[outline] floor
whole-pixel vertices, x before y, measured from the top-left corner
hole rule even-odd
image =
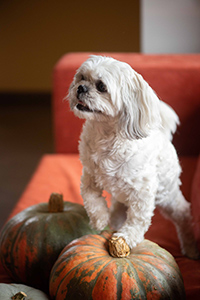
[[[51,106],[51,94],[40,94],[38,95],[0,95],[0,228],[3,226],[10,212],[22,193],[30,179],[40,159],[44,153],[53,153],[53,147],[52,123]]]

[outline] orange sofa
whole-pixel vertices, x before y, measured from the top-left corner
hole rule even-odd
[[[180,117],[181,125],[178,129],[174,137],[174,144],[179,155],[183,171],[182,176],[182,190],[186,198],[192,202],[192,208],[194,217],[196,237],[200,242],[200,162],[197,164],[200,146],[200,54],[186,55],[148,55],[128,53],[103,53],[128,63],[138,72],[142,74],[145,79],[152,87],[160,98],[172,106]],[[52,192],[62,193],[65,200],[82,204],[82,199],[80,195],[80,188],[81,166],[78,153],[78,141],[83,121],[76,118],[70,110],[68,102],[63,100],[67,94],[68,89],[71,82],[76,71],[81,64],[90,54],[88,53],[71,53],[62,57],[55,67],[53,73],[53,99],[52,104],[55,144],[55,154],[49,155],[44,155],[31,180],[21,198],[16,205],[10,216],[10,217],[29,206],[42,202],[46,202]],[[152,224],[146,235],[146,238],[155,242],[167,250],[175,257],[183,276],[187,298],[192,300],[199,299],[200,291],[200,261],[194,261],[187,258],[181,254],[179,244],[174,226],[171,222],[163,218],[156,209]],[[0,282],[12,282],[12,279],[7,276],[0,263]],[[108,205],[110,205],[109,194],[108,196]]]

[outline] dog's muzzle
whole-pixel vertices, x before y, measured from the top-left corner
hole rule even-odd
[[[88,92],[88,87],[84,85],[79,85],[77,89],[77,96],[78,100],[80,96],[82,94],[84,94]]]
[[[77,109],[83,112],[86,112],[101,113],[100,111],[93,109],[95,110],[90,109],[85,102],[84,99],[85,94],[89,91],[88,87],[84,85],[79,85],[77,89],[77,94],[78,104],[76,106]]]
[[[85,104],[83,99],[85,94],[88,92],[88,87],[84,85],[79,85],[77,89],[77,98],[79,101],[77,105],[76,106],[77,109],[81,111],[90,112],[92,112],[92,110],[90,110],[88,106]]]

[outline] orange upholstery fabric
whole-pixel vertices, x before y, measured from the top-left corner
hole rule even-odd
[[[199,129],[200,105],[200,55],[147,55],[128,53],[108,53],[107,55],[112,56],[128,63],[146,79],[162,100],[168,103],[175,109],[179,116],[182,124],[174,138],[174,143],[180,156],[181,164],[183,170],[182,177],[182,191],[187,199],[192,202],[194,216],[196,224],[195,231],[200,232],[199,226],[200,206],[200,190],[199,186],[200,178],[200,162],[197,169],[197,161],[200,148]],[[42,159],[31,180],[19,201],[12,212],[10,217],[29,206],[42,202],[46,202],[52,192],[62,193],[66,201],[82,203],[82,199],[80,195],[80,188],[81,166],[77,152],[78,150],[78,141],[83,121],[76,118],[70,110],[67,102],[63,100],[66,95],[70,84],[76,71],[80,65],[89,55],[89,53],[72,53],[64,56],[56,65],[53,74],[53,102],[52,102],[54,122],[54,127],[55,147],[57,154],[51,155],[45,155]],[[157,243],[162,247],[169,251],[175,258],[179,266],[183,276],[186,291],[187,299],[195,300],[199,299],[200,291],[200,261],[193,261],[181,255],[179,244],[174,226],[171,222],[167,220],[156,210],[152,221],[152,225],[146,235],[147,238]],[[0,282],[12,282],[12,279],[8,277],[0,264]],[[108,205],[110,205],[110,199],[108,194]]]

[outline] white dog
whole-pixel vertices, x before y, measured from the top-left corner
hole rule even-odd
[[[89,216],[92,226],[98,230],[102,230],[109,223],[117,232],[113,236],[123,238],[130,248],[134,247],[144,239],[144,235],[150,226],[155,207],[159,207],[166,217],[170,218],[175,224],[180,241],[182,253],[191,258],[197,259],[199,254],[195,244],[192,227],[192,219],[190,211],[190,205],[184,198],[179,187],[181,183],[179,178],[181,171],[176,152],[171,142],[173,134],[179,121],[175,112],[166,104],[159,99],[145,80],[127,64],[108,57],[96,56],[91,56],[78,70],[70,87],[69,92],[70,106],[76,116],[86,119],[80,141],[80,158],[83,165],[83,173],[81,181],[81,194],[83,198],[85,208]],[[105,199],[102,195],[102,190],[107,190],[112,196],[112,205],[109,213]]]

